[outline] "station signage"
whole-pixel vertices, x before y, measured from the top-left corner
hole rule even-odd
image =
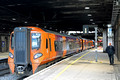
[[[83,34],[88,34],[89,32],[89,27],[87,25],[83,25]]]
[[[108,37],[112,37],[112,28],[108,28]]]

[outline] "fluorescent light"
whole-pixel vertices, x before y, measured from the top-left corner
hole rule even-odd
[[[12,20],[17,20],[14,18],[12,18]]]
[[[93,16],[90,14],[88,14],[88,16]]]
[[[113,25],[109,24],[106,26],[110,27]]]
[[[93,21],[93,19],[90,19],[90,21]]]
[[[90,9],[90,7],[85,7],[85,9]]]
[[[96,23],[91,23],[94,24]]]
[[[39,26],[39,24],[36,24],[36,26]]]
[[[26,20],[24,23],[28,23]]]
[[[44,28],[47,28],[47,26],[44,26]]]
[[[16,5],[8,5],[9,7],[14,6]]]
[[[16,5],[20,5],[22,4],[18,4]]]

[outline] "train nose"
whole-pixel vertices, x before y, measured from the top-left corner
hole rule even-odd
[[[24,66],[17,66],[17,70],[18,74],[24,74],[25,68]]]

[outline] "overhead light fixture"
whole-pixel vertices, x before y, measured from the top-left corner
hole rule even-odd
[[[96,23],[91,23],[94,24]]]
[[[88,16],[93,16],[90,14],[88,14]]]
[[[47,26],[44,26],[44,28],[47,28]]]
[[[24,23],[28,23],[26,20]]]
[[[16,5],[6,5],[10,7],[11,7]]]
[[[93,21],[93,19],[90,19],[90,21]]]
[[[39,26],[39,24],[36,24],[36,26]]]
[[[85,7],[85,9],[90,9],[90,7]]]
[[[15,21],[16,19],[17,18],[13,18],[11,19]]]
[[[18,4],[16,5],[20,5],[22,4]]]
[[[111,24],[107,24],[108,28],[109,27],[113,26]]]

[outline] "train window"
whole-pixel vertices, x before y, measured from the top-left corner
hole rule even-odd
[[[56,40],[54,43],[55,47],[55,51],[58,51],[58,42]]]
[[[67,50],[66,49],[67,45],[66,47],[67,44],[65,40],[63,42],[63,50]]]
[[[55,51],[62,51],[63,46],[63,42],[61,41],[55,41],[54,43],[55,47]]]
[[[72,43],[73,42],[69,41],[69,48],[72,49]]]
[[[79,48],[79,44],[77,42],[75,46],[77,47],[75,48]]]
[[[48,39],[46,39],[46,50],[48,47]]]
[[[79,45],[81,48],[82,44],[81,41]]]
[[[50,50],[51,52],[51,39],[49,38]]]
[[[70,42],[66,41],[66,49],[69,50],[70,48],[69,47],[69,43]]]
[[[14,46],[14,34],[12,34],[11,39],[11,47],[13,50]]]
[[[40,48],[41,40],[40,41],[41,37],[41,34],[39,33],[32,33],[32,49],[39,49]]]
[[[63,51],[63,41],[59,41],[59,51]]]
[[[82,47],[82,41],[80,40],[79,48],[80,47]]]
[[[69,47],[70,49],[74,49],[75,47],[75,43],[73,41],[69,41]]]

